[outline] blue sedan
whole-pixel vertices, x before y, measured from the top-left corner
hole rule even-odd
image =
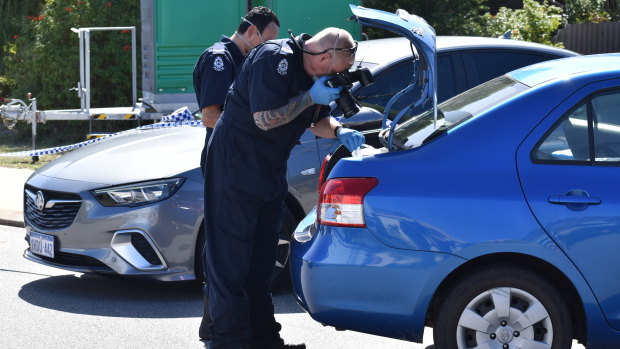
[[[367,137],[371,146],[352,156],[341,148],[326,161],[318,207],[298,226],[292,246],[292,279],[299,302],[315,320],[331,326],[417,342],[421,342],[424,326],[433,327],[435,348],[569,348],[573,337],[591,348],[620,348],[620,101],[620,53],[569,58],[529,66],[497,78],[441,103],[436,109],[411,117],[403,117],[398,126]]]

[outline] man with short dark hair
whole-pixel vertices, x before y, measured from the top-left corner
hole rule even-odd
[[[296,38],[269,41],[249,53],[228,93],[225,108],[214,129],[207,151],[205,179],[206,268],[209,279],[209,303],[212,320],[210,349],[260,349],[305,348],[305,344],[285,345],[279,334],[281,327],[275,320],[270,288],[284,206],[284,199],[287,193],[286,164],[290,153],[306,128],[321,138],[337,138],[352,152],[365,141],[361,133],[344,127],[328,114],[329,110],[326,106],[339,97],[342,87],[332,88],[325,85],[328,76],[347,70],[352,66],[357,45],[349,33],[343,29],[327,28],[314,37],[304,34]]]
[[[193,74],[195,92],[199,109],[202,115],[202,121],[207,130],[206,140],[201,159],[201,168],[204,173],[206,147],[214,126],[223,109],[226,94],[235,77],[244,57],[255,47],[268,40],[277,39],[279,32],[279,20],[273,11],[267,7],[258,6],[249,11],[241,20],[237,30],[230,38],[222,35],[221,40],[205,50],[196,63]]]
[[[242,18],[237,30],[230,38],[222,36],[220,41],[205,50],[196,63],[193,74],[194,86],[198,105],[201,112],[203,125],[207,128],[204,148],[201,155],[200,164],[203,175],[206,167],[205,158],[207,145],[214,126],[222,112],[227,92],[235,77],[244,57],[255,47],[266,41],[277,38],[279,31],[279,21],[276,15],[268,8],[259,6],[252,9]],[[203,270],[205,282],[203,286],[204,300],[204,313],[199,330],[199,337],[204,340],[208,340],[210,336],[208,328],[211,322],[208,305],[208,278]],[[201,257],[204,264],[204,254]]]

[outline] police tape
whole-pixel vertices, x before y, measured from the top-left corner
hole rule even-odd
[[[70,145],[48,148],[44,149],[6,153],[0,153],[0,157],[29,157],[55,154],[85,147],[111,138],[123,134],[131,133],[137,131],[158,128],[165,128],[185,126],[201,127],[203,126],[202,121],[195,121],[188,108],[186,107],[182,107],[169,115],[163,116],[160,122],[153,124],[144,126],[111,134],[98,138]]]

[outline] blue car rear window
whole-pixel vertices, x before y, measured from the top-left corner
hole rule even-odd
[[[401,149],[410,149],[420,146],[430,137],[440,132],[446,131],[492,108],[529,88],[529,87],[505,75],[473,88],[442,103],[438,107],[437,124],[434,123],[434,117],[432,109],[410,118],[399,125],[394,132],[393,143]]]

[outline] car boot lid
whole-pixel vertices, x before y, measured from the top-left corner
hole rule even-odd
[[[405,37],[410,41],[417,52],[414,56],[417,64],[413,74],[422,74],[422,79],[413,78],[412,83],[402,91],[396,94],[388,103],[383,116],[382,128],[390,127],[390,133],[388,139],[388,149],[391,149],[391,143],[394,129],[401,117],[410,110],[427,101],[432,104],[435,121],[437,117],[437,89],[436,85],[437,77],[436,36],[434,29],[422,18],[400,9],[393,13],[367,8],[355,5],[349,6],[359,24],[388,30]],[[415,87],[417,81],[422,81],[421,94],[417,101],[411,101],[408,107],[401,110],[390,125],[387,118],[391,105],[399,98]],[[423,55],[423,68],[418,73],[418,65],[420,61],[416,55]]]

